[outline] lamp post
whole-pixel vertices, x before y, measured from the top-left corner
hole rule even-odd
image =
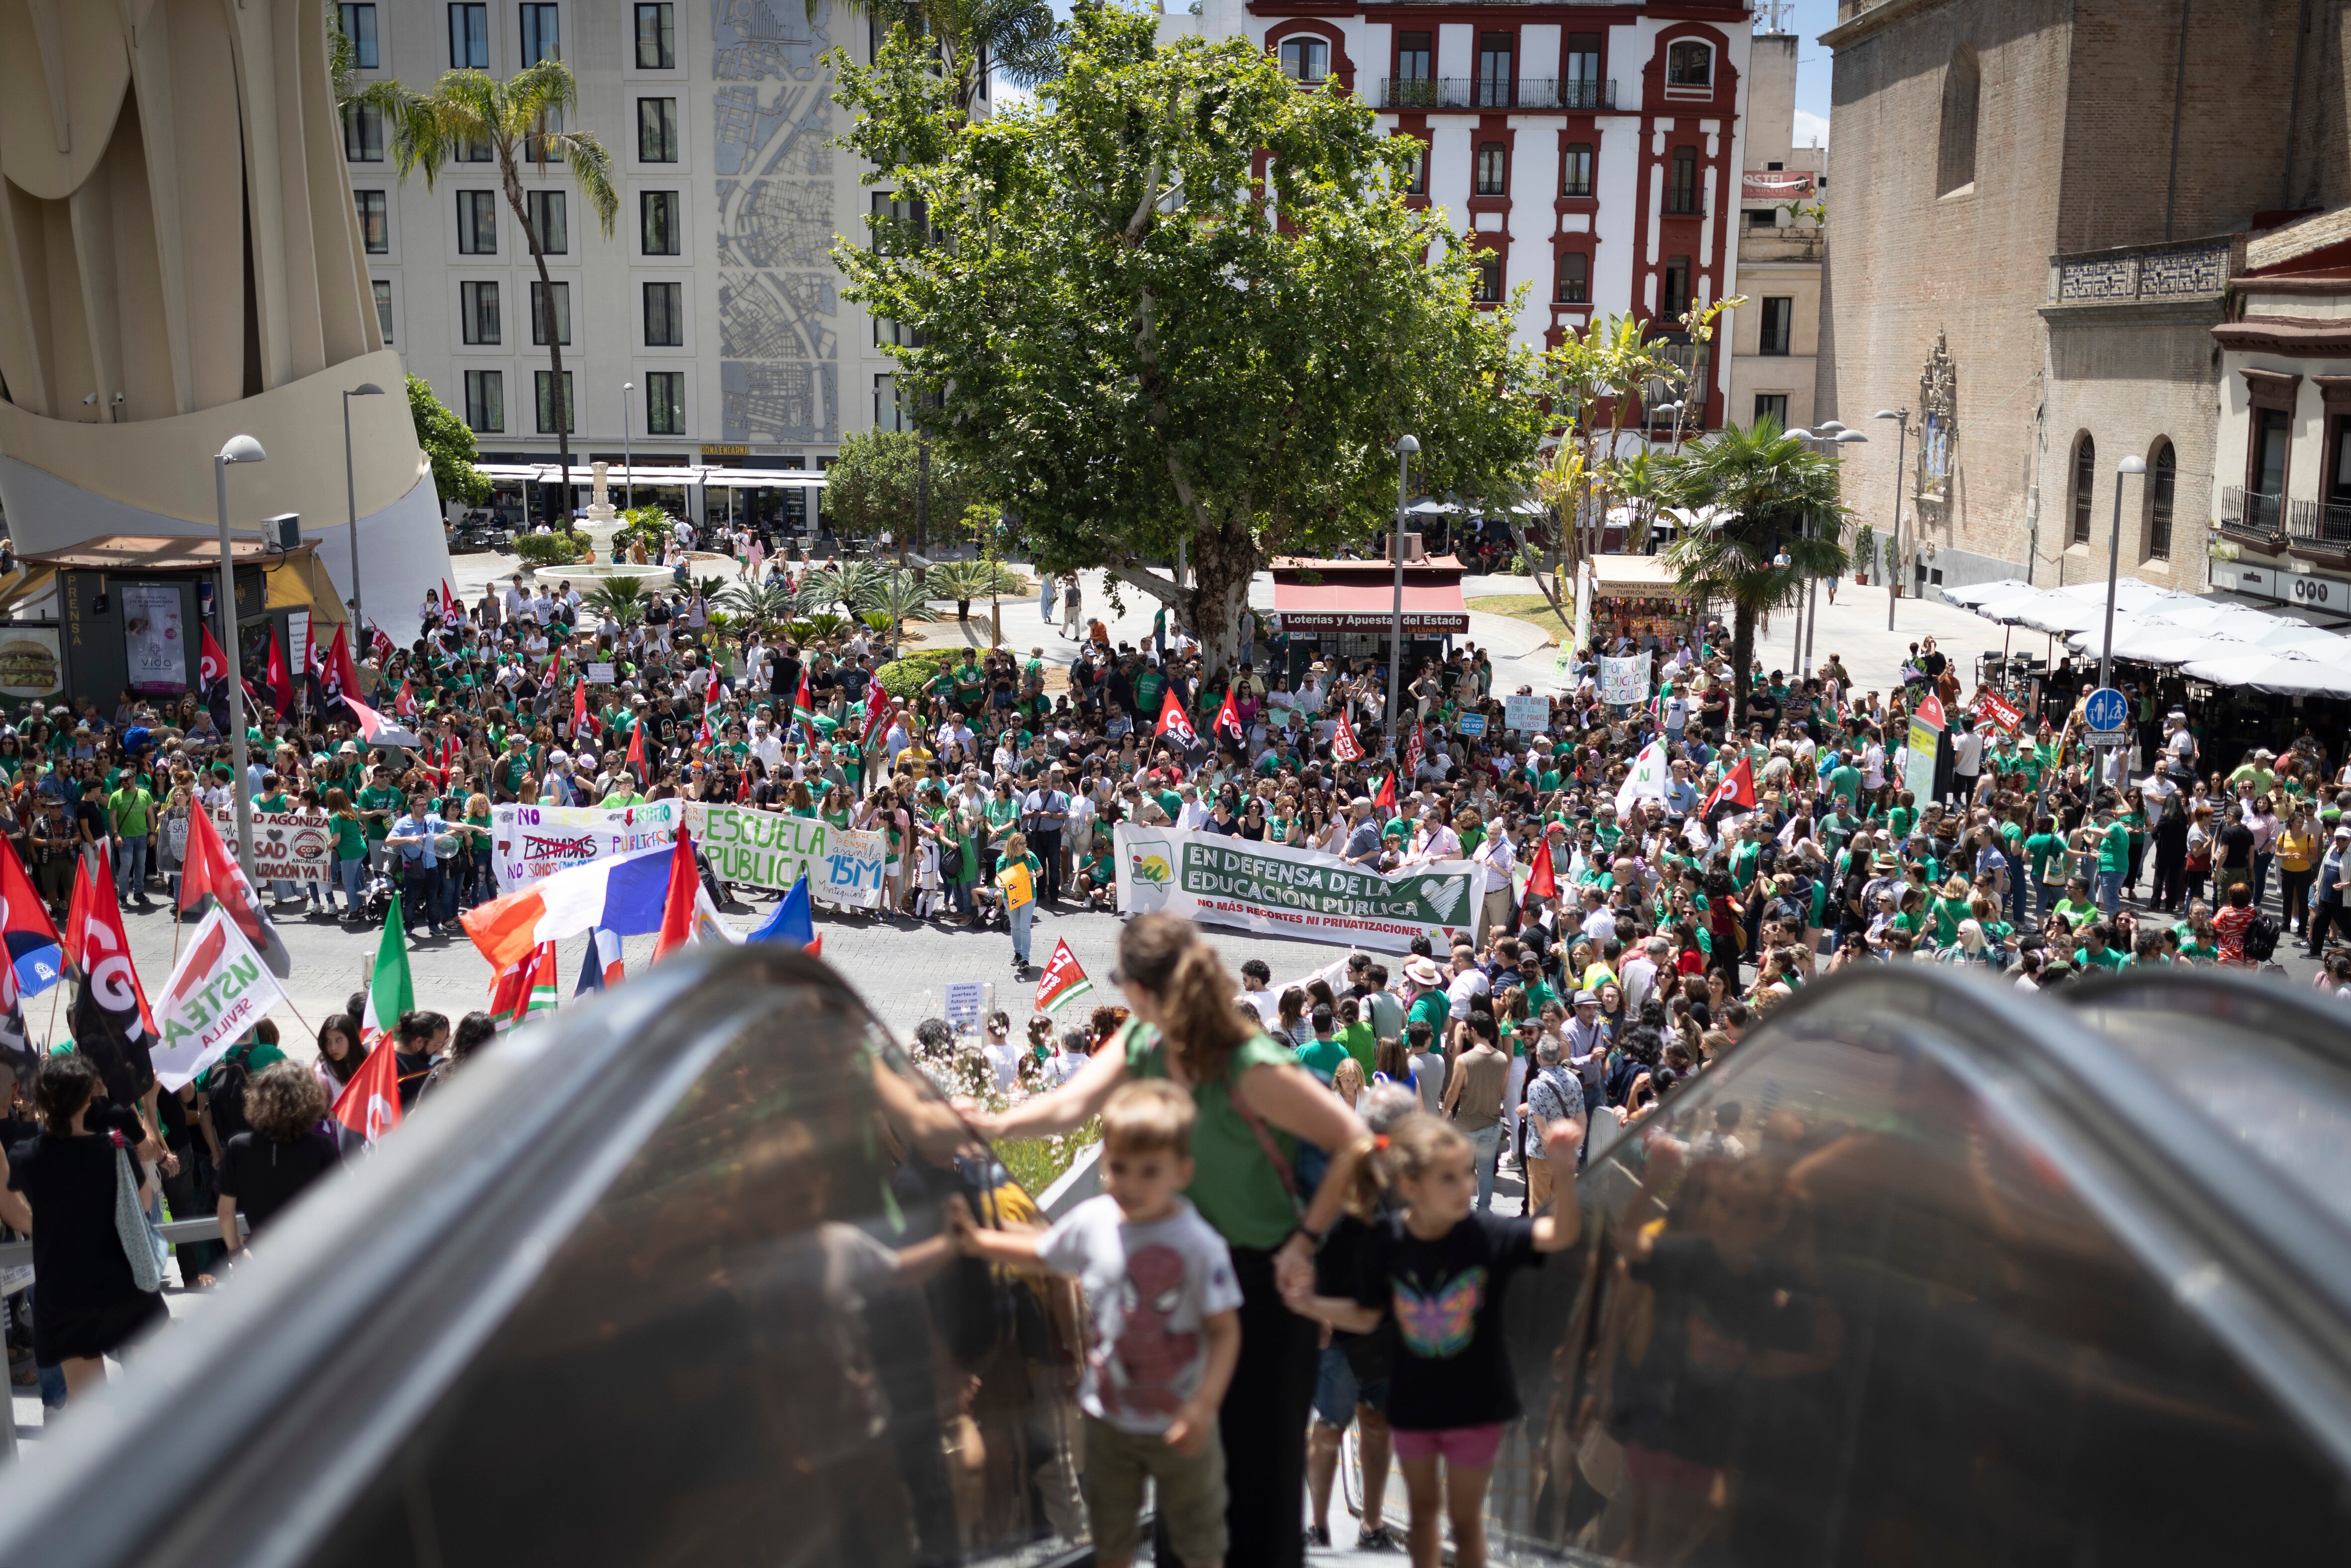
[[[1801,595],[1796,605],[1796,615],[1790,661],[1795,666],[1801,685],[1804,642],[1805,604]],[[1808,448],[1826,438],[1808,429],[1799,429],[1786,431],[1787,435],[1805,444]],[[1809,537],[1810,517],[1808,513],[1799,525],[1799,538]],[[1775,567],[1784,564],[1789,559],[1784,549],[1776,555],[1773,563]]]
[[[1874,418],[1897,421],[1897,455],[1895,470],[1896,487],[1888,574],[1888,631],[1894,630],[1902,559],[1900,542],[1902,498],[1902,472],[1907,445],[1908,410],[1879,410]]]
[[[255,865],[240,653],[238,638],[225,471],[231,464],[266,462],[266,455],[259,442],[248,434],[233,435],[214,457],[216,504],[220,552],[218,593],[229,703],[231,756],[234,771],[233,790],[240,865],[249,882],[255,875]]]
[[[634,390],[632,382],[624,382],[622,388],[623,407],[622,428],[624,453],[624,511],[633,511],[632,463],[631,453],[631,395]]]
[[[1384,730],[1390,756],[1400,757],[1396,729],[1399,703],[1403,632],[1402,616],[1402,593],[1404,582],[1403,537],[1405,533],[1409,458],[1421,449],[1416,437],[1408,434],[1399,436],[1395,447],[1399,465],[1398,496],[1393,542],[1393,605],[1391,647]]]
[[[1817,623],[1817,604],[1818,580],[1814,577],[1811,591],[1812,598],[1811,610],[1807,616],[1803,664],[1806,668],[1810,668]],[[1840,429],[1834,438],[1834,444],[1841,445],[1865,444],[1869,438],[1856,430]]]
[[[2112,632],[2118,580],[2119,537],[2122,510],[2122,478],[2126,476],[2145,476],[2147,465],[2140,456],[2133,455],[2125,457],[2116,466],[2113,522],[2110,536],[2109,574],[2105,613],[2099,685],[2102,689],[2111,685]]]
[[[351,397],[384,395],[381,387],[370,382],[341,393],[346,452],[346,466],[351,585],[352,629],[350,648],[355,661],[359,656],[362,632],[360,574],[358,547],[354,465],[349,403]],[[222,500],[224,538],[225,541],[225,500]]]

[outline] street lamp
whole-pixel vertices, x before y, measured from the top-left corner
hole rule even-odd
[[[383,396],[382,388],[370,382],[341,393],[346,451],[347,498],[349,516],[352,622],[350,647],[355,661],[358,657],[364,622],[361,612],[360,568],[357,541],[357,521],[353,450],[349,403],[353,396]],[[223,500],[223,527],[225,530],[225,504]]]
[[[1416,438],[1409,434],[1399,436],[1395,447],[1399,465],[1398,496],[1393,546],[1393,612],[1390,664],[1385,717],[1386,742],[1391,757],[1400,757],[1396,729],[1401,674],[1402,621],[1402,593],[1404,582],[1404,538],[1409,459],[1421,449]]]
[[[2109,577],[2105,606],[2099,681],[2099,686],[2105,689],[2111,683],[2111,662],[2112,630],[2118,580],[2119,535],[2122,512],[2122,477],[2127,476],[2143,476],[2147,472],[2145,461],[2136,454],[2126,457],[2117,465],[2112,529],[2110,533]]]
[[[1791,654],[1791,662],[1796,668],[1800,685],[1802,673],[1806,604],[1801,599],[1797,604]],[[1828,438],[1811,430],[1799,428],[1784,433],[1790,437],[1804,443],[1809,447]],[[1783,548],[1775,557],[1772,564],[1775,569],[1782,568],[1790,564],[1791,558]],[[1810,518],[1808,515],[1800,525],[1800,538],[1808,536]]]
[[[1810,600],[1805,622],[1805,637],[1802,667],[1810,668],[1817,626],[1817,607],[1818,580],[1814,577],[1810,592]],[[1836,445],[1866,444],[1868,438],[1860,432],[1838,426],[1835,434],[1829,439]]]
[[[225,469],[232,464],[266,462],[266,455],[259,442],[248,434],[233,435],[214,457],[216,503],[220,554],[218,591],[229,703],[231,755],[234,772],[233,791],[240,863],[248,881],[255,876],[255,865],[240,651],[238,642]]]
[[[624,510],[633,511],[632,474],[632,460],[631,456],[631,394],[634,390],[632,382],[624,382],[622,388],[623,407],[622,429],[624,450]]]
[[[1874,418],[1897,421],[1897,456],[1894,470],[1896,482],[1895,505],[1888,568],[1888,631],[1894,630],[1902,559],[1900,541],[1903,463],[1907,444],[1908,410],[1879,410]]]

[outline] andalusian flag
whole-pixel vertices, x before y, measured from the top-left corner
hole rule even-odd
[[[556,943],[548,941],[495,977],[491,985],[490,1011],[496,1029],[502,1032],[543,1013],[553,1011],[557,1005]]]
[[[809,746],[813,747],[819,740],[812,726],[815,716],[807,672],[803,668],[794,700],[792,722],[804,727]]]
[[[361,1044],[372,1050],[379,1040],[389,1034],[402,1015],[414,1009],[414,997],[399,895],[396,891],[392,894],[371,978],[368,988],[361,1026]]]
[[[1079,997],[1091,991],[1091,984],[1064,939],[1060,939],[1041,976],[1033,1003],[1034,1011],[1054,1012]]]

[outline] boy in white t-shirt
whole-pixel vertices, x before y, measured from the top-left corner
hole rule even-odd
[[[1238,1358],[1240,1292],[1226,1243],[1180,1195],[1195,1173],[1190,1150],[1196,1113],[1190,1096],[1164,1079],[1128,1082],[1103,1108],[1102,1196],[1088,1199],[1045,1233],[979,1229],[958,1197],[950,1206],[950,1228],[962,1251],[993,1261],[1043,1269],[1081,1281],[1088,1316],[1086,1368],[1079,1399],[1086,1416],[1084,1494],[1098,1566],[1127,1568],[1141,1540],[1139,1522],[1146,1475],[1155,1483],[1157,1511],[1184,1568],[1221,1568],[1227,1550],[1225,1465],[1217,1414]]]

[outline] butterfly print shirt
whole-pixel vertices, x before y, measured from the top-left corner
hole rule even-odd
[[[1541,1265],[1541,1256],[1533,1249],[1531,1219],[1474,1212],[1446,1235],[1433,1242],[1414,1238],[1397,1217],[1375,1227],[1364,1254],[1354,1296],[1360,1303],[1388,1312],[1396,1333],[1388,1415],[1393,1427],[1409,1430],[1437,1430],[1497,1424],[1515,1418],[1521,1411],[1500,1325],[1500,1301],[1510,1276],[1520,1268]]]

